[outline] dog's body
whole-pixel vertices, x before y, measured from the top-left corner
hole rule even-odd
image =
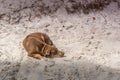
[[[43,33],[35,32],[37,33],[32,33],[27,36],[23,41],[23,45],[27,52],[28,52],[28,56],[29,56],[33,57],[37,59],[41,59],[42,57],[42,56],[51,58],[56,57],[61,57],[65,54],[64,53],[58,50],[53,44],[53,43],[47,35]]]

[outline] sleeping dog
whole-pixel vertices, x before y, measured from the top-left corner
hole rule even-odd
[[[48,36],[49,35],[47,35],[43,33],[35,32],[37,33],[32,33],[27,36],[23,41],[23,45],[25,49],[28,53],[28,56],[38,59],[42,59],[42,57],[52,58],[59,57],[63,57],[64,56],[64,52],[58,50],[55,46],[51,40]]]

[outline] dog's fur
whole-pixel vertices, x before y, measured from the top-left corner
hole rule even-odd
[[[60,57],[64,56],[64,53],[63,52],[58,50],[54,45],[53,43],[48,36],[49,35],[47,35],[43,33],[35,32],[37,33],[32,33],[27,36],[23,41],[23,45],[25,49],[28,53],[28,56],[33,57],[37,59],[42,59],[43,55],[45,57],[52,58],[56,57]]]

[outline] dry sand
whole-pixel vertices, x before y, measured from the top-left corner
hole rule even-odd
[[[21,22],[17,24],[10,24],[6,22],[1,20],[0,23],[0,80],[120,80],[120,10],[115,4],[117,3],[112,3],[102,11],[92,12],[90,14],[86,15],[81,13],[82,14],[67,14],[67,13],[63,8],[59,9],[56,13],[52,14],[52,16],[43,16],[40,18],[36,18],[31,21],[21,20]],[[30,57],[27,56],[27,52],[23,49],[22,42],[26,35],[33,32],[43,32],[49,35],[52,40],[57,47],[65,52],[65,57],[61,58],[56,58],[52,59],[44,58],[41,60],[34,59]]]

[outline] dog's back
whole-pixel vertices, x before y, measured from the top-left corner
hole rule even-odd
[[[47,35],[43,33],[35,32],[37,33],[32,33],[29,35],[28,36],[36,38],[49,45],[53,45],[53,43],[48,36],[49,35]]]

